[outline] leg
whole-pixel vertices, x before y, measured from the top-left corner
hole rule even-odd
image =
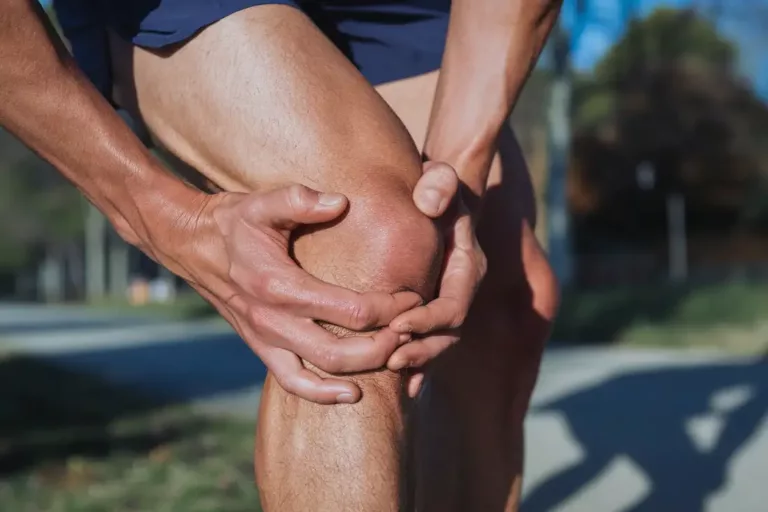
[[[518,509],[522,471],[523,422],[537,374],[542,351],[557,304],[556,283],[544,254],[533,234],[535,205],[532,187],[520,149],[510,129],[499,140],[500,151],[492,167],[485,207],[478,229],[479,240],[488,258],[489,270],[465,325],[462,341],[434,365],[427,383],[428,389],[419,405],[417,448],[418,511],[498,512]],[[419,147],[423,144],[432,100],[438,76],[437,72],[381,86],[377,89],[403,121]],[[452,495],[446,489],[456,489]]]
[[[225,190],[269,189],[293,182],[348,195],[351,209],[339,224],[300,236],[293,245],[296,258],[306,270],[326,280],[360,290],[410,288],[429,298],[433,293],[443,246],[433,223],[415,209],[410,194],[422,170],[419,155],[405,128],[382,99],[324,36],[297,10],[282,6],[260,6],[238,13],[210,27],[169,55],[158,55],[116,43],[115,53],[123,56],[116,72],[120,101],[137,109],[156,137],[176,155]],[[264,388],[257,439],[257,477],[266,511],[393,511],[399,509],[401,456],[404,442],[400,376],[382,371],[353,377],[363,389],[363,400],[353,406],[319,406],[290,397],[269,377]]]

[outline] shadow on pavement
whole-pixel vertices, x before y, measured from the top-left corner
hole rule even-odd
[[[227,333],[201,337],[193,340],[145,344],[133,347],[97,350],[60,355],[46,359],[51,363],[70,370],[99,376],[111,384],[125,387],[152,397],[154,401],[165,404],[183,403],[206,398],[219,394],[236,391],[263,383],[266,376],[266,368],[241,339],[234,334]]]
[[[755,432],[768,412],[768,362],[764,359],[747,362],[708,364],[697,366],[679,366],[625,374],[534,408],[538,412],[557,412],[564,417],[572,434],[585,453],[583,460],[553,476],[532,490],[524,499],[523,512],[543,512],[552,510],[588,486],[618,456],[627,456],[644,472],[650,483],[650,490],[643,500],[626,511],[678,511],[693,512],[703,510],[705,500],[725,483],[727,465],[732,456]],[[722,426],[712,446],[700,447],[688,433],[689,422],[698,418],[718,420]]]
[[[114,428],[117,421],[130,422],[152,411],[258,385],[264,381],[266,370],[258,359],[238,337],[233,335],[206,336],[194,341],[156,343],[127,348],[107,349],[43,357],[13,356],[0,360],[0,477],[43,463],[62,461],[74,456],[107,456],[115,452],[144,452],[181,436],[192,435],[205,427],[206,420],[189,414],[181,421],[147,420],[137,428]]]

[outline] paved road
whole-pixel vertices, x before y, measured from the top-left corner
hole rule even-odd
[[[233,412],[250,417],[256,417],[260,388],[267,373],[263,365],[225,323],[219,321],[183,322],[164,322],[151,318],[94,312],[72,307],[47,308],[24,305],[0,305],[0,353],[26,355],[35,361],[37,373],[53,373],[46,366],[64,369],[103,381],[104,386],[122,397],[126,389],[136,395],[136,401],[145,403],[145,407],[179,403],[194,403],[212,411]]]
[[[716,354],[583,348],[572,349],[554,348],[546,355],[527,426],[527,456],[524,512],[603,512],[638,511],[661,512],[768,512],[768,363],[754,359],[724,357]],[[69,308],[45,309],[4,305],[0,309],[0,351],[25,352],[38,360],[81,373],[97,375],[108,384],[130,389],[163,403],[196,402],[208,409],[254,417],[265,370],[238,338],[219,323],[167,323],[87,313]]]
[[[633,350],[579,349],[552,351],[547,354],[527,425],[527,464],[524,512],[607,512],[630,511],[667,512],[762,512],[768,510],[768,365],[765,361],[700,354]]]

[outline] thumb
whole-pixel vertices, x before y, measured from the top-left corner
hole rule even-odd
[[[347,199],[343,194],[329,193],[322,193],[301,185],[292,185],[264,193],[255,194],[247,200],[246,213],[249,223],[264,225],[280,230],[292,230],[302,224],[315,224],[331,221],[340,215],[347,207]]]
[[[440,162],[426,162],[424,166],[424,171],[413,192],[413,200],[419,210],[426,215],[432,218],[437,218],[443,215],[456,195],[458,188],[458,177],[455,171],[450,165]]]

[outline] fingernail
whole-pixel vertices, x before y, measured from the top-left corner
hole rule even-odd
[[[407,333],[405,333],[399,335],[399,339],[400,343],[406,343],[410,341],[412,337],[411,334]]]
[[[336,399],[338,403],[340,403],[351,404],[355,402],[355,399],[353,395],[349,393],[342,393],[338,395]]]
[[[425,213],[438,214],[441,203],[442,197],[439,191],[435,189],[427,189],[421,193],[422,199],[422,204],[425,210],[429,211]]]
[[[342,195],[338,194],[324,193],[320,193],[318,199],[319,204],[326,206],[337,206],[343,202],[344,198]]]

